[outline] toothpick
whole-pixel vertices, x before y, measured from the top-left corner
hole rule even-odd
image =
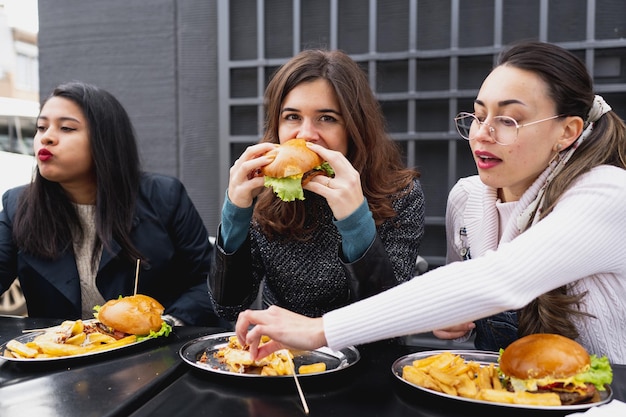
[[[290,364],[291,369],[298,392],[304,411],[307,416],[309,414],[309,410],[308,405],[305,398],[299,382],[293,361],[290,356],[288,351],[284,352],[280,351],[286,355],[288,363]]]
[[[134,289],[134,295],[136,295],[137,294],[138,278],[140,263],[140,259],[137,259],[136,268],[135,282]]]
[[[42,328],[30,329],[24,329],[23,328],[22,333],[26,333],[39,332],[46,331],[50,330],[50,327],[46,328]]]

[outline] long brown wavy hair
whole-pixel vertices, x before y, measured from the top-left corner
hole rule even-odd
[[[547,86],[550,97],[556,104],[556,113],[568,116],[577,116],[586,121],[594,99],[593,83],[584,63],[571,52],[552,44],[532,41],[515,45],[501,54],[498,65],[505,65],[533,72],[543,80]],[[582,175],[594,167],[601,165],[612,165],[626,169],[626,125],[614,112],[610,111],[595,122],[590,135],[573,154],[564,168],[547,187],[541,211],[540,220],[552,211],[562,194]],[[518,332],[520,336],[540,332],[557,333],[574,339],[578,337],[578,332],[572,320],[574,316],[590,316],[581,310],[585,293],[576,293],[571,286],[563,286],[540,296],[520,311]]]
[[[360,174],[363,191],[377,226],[387,219],[395,217],[396,213],[392,206],[392,200],[409,191],[411,182],[420,175],[418,171],[405,168],[398,145],[388,135],[382,110],[368,83],[367,77],[358,64],[342,51],[312,49],[302,51],[278,69],[267,86],[264,99],[266,112],[264,142],[279,143],[278,128],[281,106],[287,94],[299,84],[322,78],[327,80],[334,89],[345,124],[349,143],[346,157]],[[286,203],[275,197],[271,189],[266,189],[259,195],[255,208],[254,217],[266,235],[298,239],[307,237],[304,229],[306,200]]]

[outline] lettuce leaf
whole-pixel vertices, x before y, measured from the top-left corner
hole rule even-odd
[[[264,178],[264,186],[269,188],[271,187],[276,195],[282,200],[288,202],[299,200],[305,200],[301,182],[303,175],[295,175],[284,178],[277,178],[266,176]],[[324,171],[328,177],[334,176],[334,171],[330,165],[326,162],[324,162],[319,166],[315,167],[314,170],[319,170]]]
[[[313,168],[316,170],[320,170],[325,171],[326,175],[330,177],[334,176],[335,173],[332,167],[325,161],[320,166]]]
[[[294,176],[283,178],[277,178],[266,176],[264,178],[264,183],[265,187],[271,187],[277,196],[282,200],[288,202],[297,200],[304,200],[304,195],[301,183],[302,174],[298,176]]]
[[[149,334],[147,335],[141,336],[137,336],[137,342],[152,338],[156,338],[162,336],[168,337],[172,330],[171,324],[170,326],[166,321],[162,321],[162,325],[160,330],[156,332],[151,330]]]
[[[575,381],[590,383],[594,384],[597,389],[601,391],[605,391],[605,384],[609,384],[612,382],[613,376],[612,370],[608,358],[605,356],[599,358],[595,355],[590,355],[591,365],[588,370],[575,376]]]

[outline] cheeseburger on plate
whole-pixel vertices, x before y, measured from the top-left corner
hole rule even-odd
[[[161,317],[165,309],[158,301],[151,297],[145,295],[137,294],[132,296],[120,297],[117,299],[110,300],[101,306],[94,308],[96,311],[94,315],[101,324],[105,326],[109,333],[116,334],[117,338],[129,335],[137,335],[137,341],[148,338],[154,338],[160,336],[168,336],[171,331],[171,326]]]
[[[288,202],[297,200],[304,200],[304,195],[302,187],[312,178],[317,175],[323,175],[331,177],[335,173],[328,163],[323,161],[321,157],[306,146],[306,140],[301,138],[297,138],[289,140],[270,151],[265,155],[274,157],[273,161],[261,169],[264,176],[265,183],[265,187],[271,187],[277,196],[282,200]]]
[[[562,405],[568,405],[599,401],[599,391],[607,390],[605,386],[612,382],[612,371],[607,357],[599,358],[595,355],[591,355],[579,344],[573,340],[560,335],[543,333],[529,335],[521,338],[512,343],[505,349],[500,351],[499,364],[499,369],[508,389],[512,391],[523,391],[543,393],[548,392],[553,392],[559,395]]]

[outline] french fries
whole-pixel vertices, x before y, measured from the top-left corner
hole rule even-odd
[[[253,361],[250,356],[249,350],[240,344],[236,336],[230,336],[227,345],[215,352],[214,355],[218,360],[226,365],[232,372],[239,373],[257,373],[268,376],[289,375],[292,368],[288,362],[292,360],[293,356],[289,351],[288,355],[275,352],[258,361]],[[264,336],[260,343],[267,343],[270,339]]]
[[[318,362],[316,363],[308,364],[304,365],[300,365],[298,368],[298,374],[303,374],[318,373],[326,371],[326,363],[322,362]]]
[[[405,365],[402,369],[402,378],[409,382],[422,387],[450,395],[493,402],[532,405],[561,405],[559,396],[554,393],[543,393],[513,392],[507,391],[501,382],[496,364],[492,363],[482,366],[476,361],[466,361],[460,356],[447,351],[424,358],[415,360],[411,365]]]
[[[253,361],[250,356],[248,349],[240,344],[236,336],[230,336],[227,345],[220,348],[214,353],[214,357],[226,365],[230,371],[237,373],[249,373],[260,374],[266,376],[273,376],[292,375],[295,368],[293,362],[293,353],[286,349],[279,350],[257,361]],[[326,371],[326,364],[322,362],[312,364],[302,365],[298,368],[298,374],[321,372]],[[266,343],[271,340],[266,336],[262,336],[261,343]],[[206,357],[199,361],[207,361]]]
[[[561,401],[559,395],[555,393],[532,393],[524,391],[512,392],[504,390],[500,390],[484,389],[479,394],[478,399],[493,402],[516,404],[551,406],[561,406]]]
[[[19,357],[32,358],[36,356],[39,353],[38,350],[32,348],[26,345],[21,342],[15,340],[11,340],[7,343],[6,348],[14,355],[19,355]]]
[[[32,341],[24,343],[14,339],[7,342],[5,350],[2,354],[6,357],[28,359],[37,359],[74,356],[111,349],[129,344],[136,341],[136,336],[132,335],[118,340],[111,336],[97,331],[93,326],[87,324],[81,320],[65,321],[60,325],[46,330],[41,334],[34,337]]]

